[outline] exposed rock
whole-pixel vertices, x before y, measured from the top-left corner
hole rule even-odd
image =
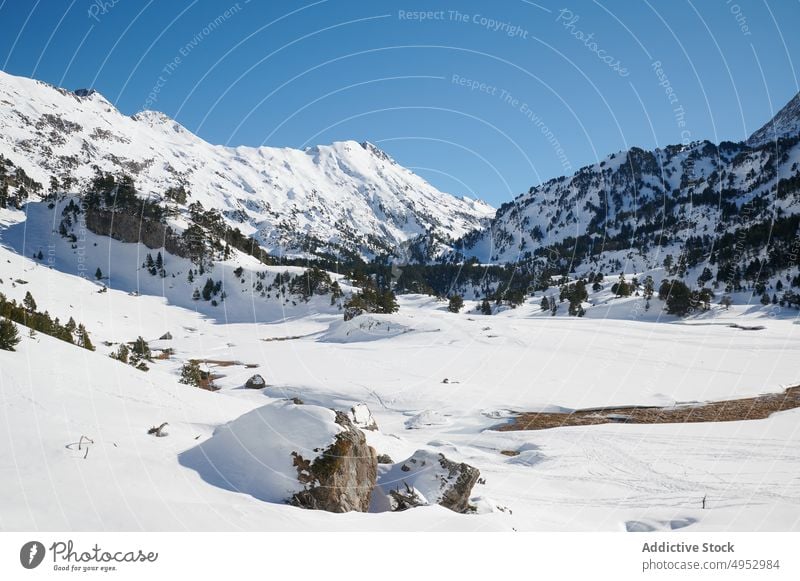
[[[373,431],[378,429],[377,423],[367,405],[363,403],[358,403],[352,407],[348,415],[354,426],[360,429]]]
[[[139,213],[90,207],[85,214],[86,228],[93,233],[103,236],[109,236],[122,242],[133,243],[140,242],[150,249],[164,248],[167,252],[185,258],[189,258],[187,252],[180,239],[169,226],[160,222],[143,218]]]
[[[447,459],[443,454],[440,454],[439,465],[448,472],[448,476],[443,480],[442,495],[438,502],[439,504],[456,512],[464,512],[469,506],[469,500],[472,489],[480,475],[480,470],[465,463],[456,463]]]
[[[159,336],[159,340],[172,340],[173,338],[173,337],[170,332],[166,332],[165,334],[160,337]]]
[[[260,374],[255,374],[247,380],[245,384],[245,388],[252,389],[261,389],[266,386],[266,382]]]
[[[478,469],[465,463],[453,462],[440,453],[419,450],[403,462],[397,463],[382,473],[378,484],[387,498],[388,510],[402,510],[423,504],[438,504],[456,512],[467,512],[470,508],[469,500],[474,486],[479,479],[480,473]]]
[[[420,496],[418,492],[407,484],[405,482],[403,491],[399,488],[389,491],[390,510],[394,512],[398,512],[426,504],[425,500]]]
[[[387,454],[380,454],[377,456],[377,460],[378,464],[392,464],[394,463],[391,457]]]
[[[347,414],[336,412],[336,423],[343,427],[343,431],[336,435],[334,443],[326,449],[313,461],[306,460],[296,452],[292,454],[299,481],[307,487],[292,496],[290,503],[305,508],[339,512],[357,511],[365,512],[369,509],[371,493],[375,485],[377,474],[377,457],[374,449],[367,445],[363,432],[354,426]]]

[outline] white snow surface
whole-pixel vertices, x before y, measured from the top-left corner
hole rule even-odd
[[[476,315],[473,301],[460,314],[447,313],[444,303],[425,296],[402,296],[398,314],[377,316],[382,325],[428,331],[350,335],[347,341],[328,340],[343,327],[338,309],[323,304],[250,307],[250,319],[245,316],[248,297],[222,303],[241,316],[228,319],[195,302],[153,290],[131,297],[126,286],[98,294],[98,283],[32,259],[3,238],[0,248],[0,292],[19,301],[30,290],[40,308],[65,321],[71,316],[86,325],[98,350],[93,353],[20,327],[22,341],[15,352],[0,351],[0,424],[0,530],[798,530],[800,523],[800,410],[783,411],[764,420],[706,424],[608,425],[522,432],[496,432],[514,411],[561,410],[615,405],[666,405],[752,396],[799,384],[797,311],[757,305],[736,305],[684,320],[664,316],[658,298],[645,313],[640,298],[612,299],[607,291],[592,294],[584,319],[541,313],[538,295],[519,307],[488,316]],[[331,514],[292,507],[280,502],[293,490],[286,451],[322,448],[336,432],[328,408],[345,411],[366,402],[380,430],[364,432],[371,446],[398,462],[420,451],[476,466],[485,480],[472,491],[478,514],[460,515],[434,505],[401,512]],[[107,357],[120,343],[142,335],[153,349],[173,348],[175,353],[143,372]],[[207,360],[203,367],[216,375],[217,393],[179,384],[180,366],[189,359]],[[260,391],[241,387],[255,372],[263,375],[269,386]],[[167,421],[169,435],[158,439],[145,432]],[[5,212],[0,219],[19,223],[19,213]],[[728,326],[733,323],[764,328],[749,332]],[[447,419],[443,422],[406,422],[422,417]],[[287,402],[293,396],[303,399],[305,407]],[[169,330],[173,340],[157,340]]]

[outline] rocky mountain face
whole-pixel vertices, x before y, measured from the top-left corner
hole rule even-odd
[[[747,143],[749,145],[755,147],[771,142],[774,144],[778,139],[785,138],[789,138],[800,133],[800,93],[792,99],[768,122],[748,138]]]
[[[640,272],[664,265],[670,274],[702,276],[701,286],[713,278],[735,289],[788,273],[796,276],[798,220],[800,209],[800,96],[794,98],[775,118],[743,143],[698,141],[685,146],[670,146],[649,151],[638,148],[610,155],[598,163],[582,168],[571,176],[548,180],[500,207],[489,228],[471,233],[457,243],[453,260],[475,257],[482,262],[535,264],[554,273],[587,272]]]
[[[486,204],[442,193],[371,144],[349,141],[299,150],[267,147],[229,147],[209,144],[160,112],[146,111],[127,117],[95,90],[67,91],[41,82],[0,73],[0,154],[15,170],[3,180],[11,190],[4,196],[11,199],[23,185],[23,198],[46,194],[81,192],[99,172],[132,177],[140,196],[157,202],[169,188],[182,187],[190,193],[186,203],[200,202],[206,210],[218,210],[229,224],[257,240],[272,254],[305,255],[329,253],[369,258],[390,251],[398,252],[423,237],[434,253],[444,250],[450,241],[482,226],[495,210]],[[173,226],[180,231],[180,219]]]

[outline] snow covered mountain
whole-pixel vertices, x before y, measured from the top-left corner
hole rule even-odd
[[[209,144],[160,112],[144,111],[128,118],[94,90],[67,91],[38,81],[0,73],[0,154],[49,192],[80,191],[99,170],[117,175],[124,173],[132,177],[140,194],[158,200],[169,187],[183,186],[191,194],[188,203],[200,201],[205,209],[219,209],[230,225],[238,227],[244,234],[253,236],[270,252],[278,254],[308,254],[330,252],[368,257],[398,248],[423,235],[443,243],[478,228],[495,210],[481,201],[458,198],[442,193],[371,144],[349,141],[299,150],[267,147],[228,147]]]
[[[766,143],[770,142],[774,143],[777,139],[789,137],[796,135],[800,132],[800,93],[790,100],[773,118],[749,137],[746,143],[753,147],[757,147]]]
[[[610,155],[598,163],[582,168],[570,177],[558,177],[535,187],[500,207],[489,228],[469,235],[456,244],[463,258],[476,257],[482,262],[530,262],[555,273],[580,272],[640,272],[663,265],[675,275],[705,276],[700,285],[712,280],[737,290],[764,281],[775,283],[778,274],[797,274],[796,237],[800,220],[800,96],[796,97],[772,120],[746,142],[714,144],[706,140],[647,151],[639,148]]]

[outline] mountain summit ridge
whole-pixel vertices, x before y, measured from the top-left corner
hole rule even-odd
[[[188,203],[200,201],[206,209],[218,209],[228,222],[255,237],[269,252],[285,255],[344,254],[370,258],[412,244],[417,238],[433,236],[444,250],[450,241],[482,226],[495,209],[481,201],[465,200],[440,191],[369,142],[341,141],[302,150],[289,148],[215,145],[207,142],[162,112],[143,111],[127,117],[93,88],[69,91],[35,80],[0,72],[0,124],[5,129],[0,137],[0,153],[46,187],[53,178],[78,190],[88,184],[97,171],[131,175],[141,195],[157,199],[170,187],[183,186],[191,193]]]

